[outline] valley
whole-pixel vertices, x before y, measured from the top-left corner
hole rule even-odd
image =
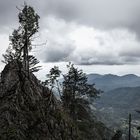
[[[96,117],[101,121],[105,123],[109,128],[113,128],[121,130],[125,133],[127,134],[128,128],[128,117],[130,113],[132,116],[132,134],[135,138],[140,139],[140,136],[137,129],[135,129],[139,126],[140,122],[140,115],[137,111],[139,110],[140,106],[140,77],[132,74],[121,76],[114,75],[110,74],[104,75],[95,74],[91,74],[89,75],[88,76],[88,82],[91,84],[95,83],[95,87],[103,91],[103,93],[101,93],[100,98],[97,99],[95,105],[94,112],[96,112]]]

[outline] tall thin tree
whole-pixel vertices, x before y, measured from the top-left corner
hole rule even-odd
[[[19,16],[19,20],[21,32],[23,40],[22,40],[24,45],[23,47],[23,51],[24,65],[25,69],[28,73],[29,75],[29,52],[32,48],[31,41],[32,36],[37,32],[38,32],[39,26],[38,21],[40,17],[39,18],[38,14],[36,14],[33,8],[25,4],[24,3],[24,7],[22,11],[20,12],[18,18]]]
[[[38,71],[39,69],[39,67],[32,67],[35,66],[39,62],[34,56],[30,55],[29,56],[29,51],[31,51],[32,47],[32,41],[35,34],[36,33],[38,32],[39,26],[39,22],[38,22],[40,17],[35,12],[33,8],[29,6],[25,3],[24,6],[25,7],[21,10],[18,8],[20,11],[18,16],[20,25],[19,25],[18,29],[15,29],[12,34],[9,38],[11,43],[10,43],[9,47],[6,51],[6,54],[3,55],[4,59],[4,61],[2,62],[8,63],[11,61],[15,60],[15,59],[22,62],[24,66],[26,72],[27,70],[28,74],[29,76],[29,70],[31,66],[31,71]]]
[[[129,140],[131,140],[131,121],[132,117],[131,119],[131,114],[129,114],[129,136],[128,134]]]

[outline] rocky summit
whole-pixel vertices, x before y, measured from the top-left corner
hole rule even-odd
[[[67,110],[63,107],[62,102],[57,99],[54,94],[37,79],[33,73],[28,74],[25,70],[21,62],[14,60],[5,66],[5,67],[1,74],[0,81],[0,136],[0,140],[104,140],[110,140],[112,133],[103,123],[97,121],[88,111],[79,109],[81,119],[76,121],[72,119],[72,117],[68,114]]]
[[[31,73],[29,77],[27,75],[21,63],[17,61],[12,61],[11,63],[7,64],[1,74],[0,85],[0,139],[3,140],[74,140],[78,139],[78,132],[75,126],[70,118],[63,110],[61,104],[49,90],[49,89],[41,85],[40,81]]]

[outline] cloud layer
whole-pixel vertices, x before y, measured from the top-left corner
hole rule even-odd
[[[104,0],[106,1],[100,0],[70,0],[72,1],[66,0],[52,0],[47,3],[46,4],[46,14],[47,12],[50,14],[54,15],[59,18],[61,18],[67,21],[75,21],[75,22],[89,26],[96,27],[101,29],[120,28],[120,27],[127,28],[135,32],[139,35],[140,34],[140,30],[139,26],[140,22],[140,1],[138,0],[133,1],[131,0]]]
[[[72,61],[77,64],[82,65],[90,65],[94,64],[99,65],[119,65],[130,64],[135,65],[140,64],[140,43],[138,38],[140,37],[140,0],[131,1],[133,0],[105,0],[107,1],[99,0],[47,0],[49,1],[43,0],[38,1],[36,0],[27,0],[27,3],[31,4],[34,7],[41,17],[40,22],[41,28],[39,36],[42,42],[47,41],[47,45],[40,47],[38,51],[35,53],[39,59],[45,62],[51,62]],[[9,27],[11,31],[18,26],[18,21],[17,17],[18,11],[16,8],[22,6],[24,2],[23,0],[15,0],[13,1],[9,0],[0,1],[0,26],[1,36],[3,32],[9,35]],[[2,48],[4,48],[7,40],[2,40]]]
[[[55,17],[63,19],[67,21],[71,21],[86,25],[86,26],[90,26],[95,27],[100,29],[121,28],[119,27],[127,28],[133,31],[139,35],[140,34],[140,30],[139,26],[140,22],[140,1],[138,0],[133,0],[135,1],[129,0],[104,0],[106,1],[100,0],[49,0],[41,0],[39,1],[35,0],[29,1],[31,0],[26,0],[27,2],[35,8],[42,18],[47,17],[45,16],[51,15],[55,16]],[[13,0],[15,1],[7,0],[3,0],[5,1],[0,1],[0,16],[2,20],[0,21],[0,25],[7,25],[13,23],[11,22],[15,23],[15,17],[16,19],[15,13],[19,13],[15,6],[22,7],[24,0]]]
[[[53,62],[68,61],[72,61],[77,64],[82,65],[90,65],[94,64],[99,65],[114,65],[135,64],[139,64],[140,60],[140,43],[137,39],[136,34],[132,34],[129,30],[120,28],[121,29],[113,29],[108,31],[108,32],[93,28],[77,24],[75,24],[71,22],[66,22],[63,20],[57,19],[53,17],[50,17],[45,19],[45,21],[44,25],[46,30],[41,31],[42,36],[47,38],[48,40],[47,47],[45,48],[42,47],[42,53],[40,52],[42,54],[39,54],[45,62]]]

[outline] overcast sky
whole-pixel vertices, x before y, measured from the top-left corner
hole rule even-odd
[[[140,0],[27,0],[27,3],[34,7],[36,11],[40,16],[40,31],[37,36],[39,36],[36,42],[40,44],[41,43],[48,42],[42,46],[39,46],[33,49],[33,53],[37,56],[43,66],[43,70],[39,74],[39,75],[46,70],[47,72],[52,65],[57,65],[61,67],[61,69],[65,70],[64,66],[67,62],[71,61],[86,72],[89,73],[99,73],[103,74],[108,73],[118,74],[121,75],[131,73],[140,75],[140,8]],[[18,11],[16,7],[17,6],[21,9],[24,2],[23,0],[0,0],[0,48],[1,46],[0,56],[2,55],[8,46],[9,42],[9,36],[12,32],[14,28],[18,28],[18,17],[17,19]],[[4,64],[0,63],[1,70]]]

